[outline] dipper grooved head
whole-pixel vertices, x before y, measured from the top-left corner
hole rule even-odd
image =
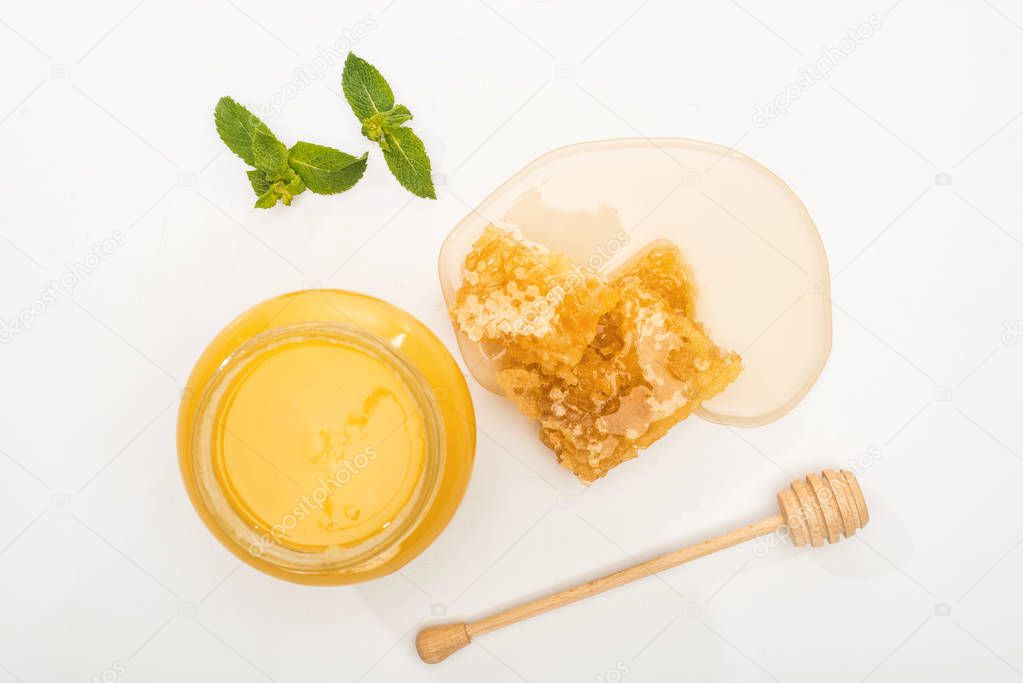
[[[836,543],[843,537],[850,537],[870,520],[865,500],[855,476],[849,471],[825,470],[819,474],[810,474],[803,480],[797,480],[778,494],[778,502],[794,545],[798,547],[805,545],[820,546],[826,540],[830,543]]]

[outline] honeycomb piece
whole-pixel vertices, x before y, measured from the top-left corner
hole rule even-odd
[[[604,278],[582,270],[563,254],[549,252],[518,239],[510,233],[490,226],[475,243],[463,266],[463,283],[450,310],[451,317],[462,332],[475,342],[491,342],[503,347],[521,364],[537,363],[546,370],[554,371],[559,367],[577,362],[594,336],[600,317],[614,306],[617,297]]]
[[[723,390],[741,371],[741,357],[718,348],[695,318],[695,291],[676,246],[657,242],[620,269],[607,285],[616,295],[616,303],[602,314],[575,361],[537,363],[529,351],[529,338],[523,336],[510,345],[497,379],[504,392],[526,416],[538,421],[541,441],[555,452],[559,462],[586,484],[604,476],[611,468],[636,456],[639,449],[649,446],[708,399]]]
[[[525,414],[539,421],[541,441],[554,450],[560,462],[587,484],[605,475],[611,468],[637,455],[637,449],[649,446],[709,398],[722,390],[742,369],[738,355],[724,353],[713,344],[700,324],[673,312],[667,297],[662,297],[649,288],[644,277],[630,273],[611,282],[621,296],[618,306],[602,318],[600,331],[577,364],[557,376],[517,367],[504,368],[497,376],[503,390]],[[664,282],[663,277],[649,282]]]

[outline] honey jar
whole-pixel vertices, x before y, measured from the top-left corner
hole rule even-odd
[[[418,320],[394,305],[360,294],[334,290],[307,290],[267,300],[246,311],[218,334],[200,356],[188,381],[179,412],[178,447],[181,472],[192,503],[208,528],[232,553],[255,568],[280,578],[304,584],[346,584],[393,573],[419,554],[440,534],[455,512],[469,480],[475,449],[475,416],[464,376],[440,340]]]

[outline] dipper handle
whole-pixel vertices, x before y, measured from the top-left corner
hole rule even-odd
[[[431,626],[420,631],[416,639],[416,647],[421,659],[428,663],[437,663],[469,644],[474,637],[558,608],[574,602],[770,533],[788,526],[794,546],[821,545],[825,539],[832,543],[851,535],[868,522],[867,509],[859,486],[851,472],[826,470],[820,474],[811,474],[804,480],[797,480],[777,496],[782,513],[688,547],[673,551],[614,573],[556,593],[527,602],[473,622],[461,622]]]

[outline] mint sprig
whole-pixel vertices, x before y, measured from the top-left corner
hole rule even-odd
[[[361,178],[366,167],[367,155],[357,158],[332,148],[305,142],[298,142],[289,150],[260,119],[230,97],[223,97],[218,101],[214,117],[218,134],[228,148],[254,169],[246,172],[251,186],[257,197],[255,208],[271,208],[279,202],[289,206],[294,197],[308,189],[317,194],[335,194],[349,189]]]
[[[347,57],[342,76],[342,90],[350,106],[362,125],[362,135],[379,144],[389,169],[402,186],[419,197],[435,199],[436,195],[431,173],[431,164],[422,141],[406,124],[413,117],[408,108],[402,105],[395,105],[393,92],[387,81],[374,66],[350,52]]]

